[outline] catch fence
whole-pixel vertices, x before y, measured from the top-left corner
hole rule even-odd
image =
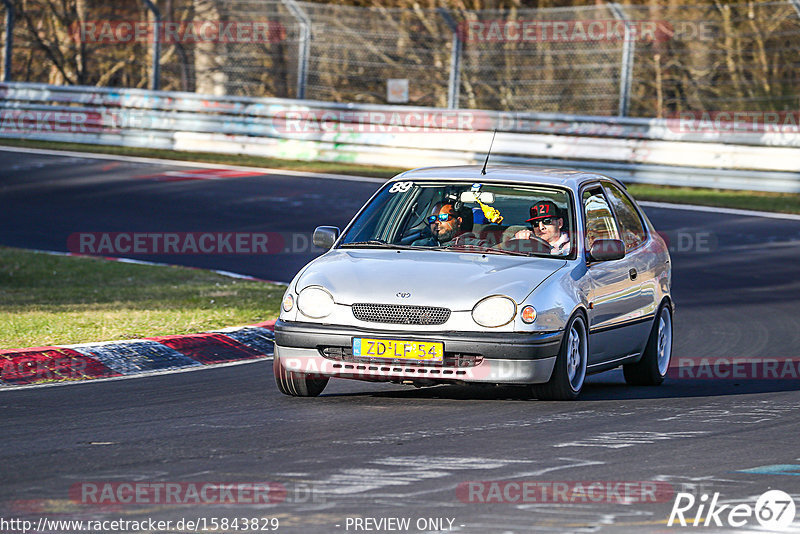
[[[370,8],[285,0],[140,0],[122,3],[93,0],[2,0],[8,17],[3,36],[7,58],[3,80],[65,85],[160,89],[223,96],[295,98],[344,103],[371,104],[397,103],[429,107],[590,115],[667,118],[685,111],[783,111],[800,109],[800,0],[698,4],[679,2],[644,6],[609,3],[563,8],[490,10]]]

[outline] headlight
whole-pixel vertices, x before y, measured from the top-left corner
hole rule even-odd
[[[332,295],[320,286],[309,286],[300,292],[297,299],[297,307],[303,314],[311,318],[322,318],[327,316],[333,311],[334,303]]]
[[[480,301],[473,307],[472,314],[473,320],[478,324],[485,327],[497,327],[502,326],[512,321],[516,313],[516,303],[511,299],[504,296],[491,296]]]

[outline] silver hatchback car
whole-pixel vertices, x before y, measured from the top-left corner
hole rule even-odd
[[[480,166],[420,168],[402,173],[380,188],[345,228],[319,227],[314,232],[314,244],[330,250],[304,267],[289,284],[275,328],[274,375],[280,392],[294,396],[318,396],[332,377],[426,386],[443,383],[523,384],[535,398],[558,400],[576,399],[588,374],[622,366],[628,384],[659,385],[668,371],[672,346],[671,264],[667,246],[620,181],[601,175],[573,170],[494,165],[483,175]]]

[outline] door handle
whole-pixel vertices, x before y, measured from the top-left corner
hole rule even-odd
[[[629,276],[631,280],[635,280],[637,277],[637,273],[636,269],[633,268],[629,270]]]

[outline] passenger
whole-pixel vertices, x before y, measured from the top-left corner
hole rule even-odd
[[[532,229],[521,230],[514,235],[514,239],[528,239],[537,238],[547,242],[551,249],[551,255],[568,255],[570,251],[570,241],[569,234],[563,229],[564,223],[563,213],[553,201],[543,200],[531,206],[530,211],[531,218],[525,221],[531,223]]]
[[[471,210],[456,210],[452,202],[438,202],[431,208],[431,214],[426,219],[433,237],[416,241],[412,244],[419,246],[452,246],[458,244],[478,244],[479,240],[470,232],[472,227]]]

